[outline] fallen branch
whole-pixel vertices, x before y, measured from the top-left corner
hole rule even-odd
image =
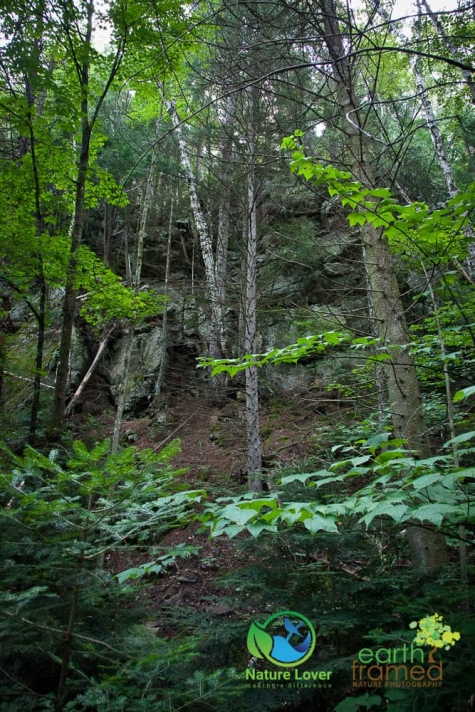
[[[90,366],[82,381],[75,392],[65,410],[64,415],[65,418],[69,416],[80,397],[84,389],[91,377],[107,344],[111,334],[115,327],[115,322],[105,334],[102,338],[93,361]]]
[[[30,378],[17,375],[8,371],[4,370],[3,373],[8,375],[16,379],[26,381],[34,384],[34,380]],[[40,383],[40,386],[47,388],[53,389],[54,391],[54,387],[50,385],[44,383]]]

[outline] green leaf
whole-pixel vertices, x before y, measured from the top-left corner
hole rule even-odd
[[[338,528],[334,519],[328,517],[324,517],[318,514],[314,513],[310,517],[305,519],[303,523],[306,528],[313,534],[322,531],[334,532],[338,532]]]
[[[398,523],[401,522],[408,509],[407,504],[393,504],[390,502],[382,502],[378,504],[361,519],[368,525],[377,517],[382,516],[388,516]]]
[[[261,522],[253,524],[251,523],[246,526],[247,529],[252,536],[257,537],[264,530],[276,533],[278,530],[276,526],[271,525]]]
[[[336,478],[330,471],[326,470],[320,470],[315,472],[294,474],[283,477],[280,482],[283,485],[289,484],[296,481],[304,483],[311,477],[329,477]]]
[[[123,583],[128,580],[135,580],[142,577],[146,572],[144,567],[133,567],[119,573],[115,576],[119,583]]]
[[[271,653],[273,646],[273,637],[267,633],[263,626],[258,623],[252,622],[247,637],[247,646],[250,653],[255,657],[261,659],[265,658]]]
[[[218,531],[214,530],[212,533],[212,536],[216,536],[220,535],[225,534],[230,538],[232,538],[243,531],[243,526],[233,524],[233,525],[222,526],[224,527]]]
[[[246,503],[246,509],[250,508],[256,511],[256,512],[260,512],[263,507],[266,507],[274,509],[277,507],[277,500],[274,498],[260,498],[262,499],[252,500]]]
[[[446,447],[468,441],[475,438],[475,431],[469,431],[459,435],[455,437],[444,443],[444,447]]]
[[[442,475],[438,473],[431,473],[417,478],[411,482],[411,486],[415,489],[423,489],[431,486],[436,482],[440,482],[442,479]]]
[[[373,695],[369,693],[365,693],[364,695],[355,697],[346,698],[335,707],[335,712],[359,712],[361,706],[362,707],[369,708],[373,706],[381,707],[382,699],[379,695]]]
[[[221,514],[222,517],[236,524],[244,525],[251,519],[256,516],[256,511],[248,507],[244,508],[232,504],[225,507]]]
[[[347,215],[347,218],[350,225],[352,227],[356,225],[360,225],[362,226],[367,222],[367,218],[366,217],[363,213],[358,213],[354,212]]]
[[[428,521],[436,526],[440,526],[445,518],[449,515],[453,515],[458,510],[456,505],[440,503],[432,503],[430,504],[424,504],[416,508],[411,510],[410,516],[421,521]]]
[[[475,394],[475,385],[460,390],[456,392],[453,398],[453,402],[458,402],[474,394]]]

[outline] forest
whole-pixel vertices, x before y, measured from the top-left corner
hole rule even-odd
[[[450,6],[374,0],[0,0],[0,556],[0,712],[274,712],[463,712],[475,706],[475,5],[457,0]]]

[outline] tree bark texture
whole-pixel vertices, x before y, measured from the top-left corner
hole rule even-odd
[[[63,426],[69,376],[69,362],[77,296],[76,282],[77,268],[77,251],[81,243],[85,212],[84,205],[86,180],[89,161],[90,142],[91,134],[87,115],[83,116],[83,126],[80,156],[76,190],[75,209],[70,252],[68,263],[66,284],[63,304],[58,366],[56,378],[51,427],[53,433],[61,431]],[[85,100],[87,112],[87,99]]]
[[[211,336],[208,348],[210,357],[217,358],[222,356],[225,345],[225,334],[223,314],[220,302],[212,240],[199,201],[196,182],[186,141],[182,129],[180,120],[174,102],[166,100],[165,105],[174,125],[179,146],[182,165],[187,179],[191,210],[198,234],[205,271],[206,287],[206,292],[209,300],[211,312]]]
[[[244,354],[252,353],[255,349],[257,326],[256,310],[257,306],[256,284],[257,274],[257,219],[255,173],[254,129],[253,124],[254,89],[250,88],[247,92],[249,97],[248,149],[247,182],[248,225],[247,234],[245,284],[244,317]],[[248,473],[248,483],[250,491],[262,491],[262,460],[259,423],[258,368],[254,366],[246,369],[246,406]]]
[[[464,63],[465,59],[459,51],[445,31],[437,13],[433,12],[427,0],[420,0],[420,3],[427,13],[440,38],[444,41],[445,46],[454,59]],[[466,69],[461,68],[460,70],[467,84],[471,97],[472,103],[475,104],[475,84],[471,73]]]
[[[157,399],[160,394],[165,371],[168,335],[168,309],[166,305],[163,316],[162,327],[161,354],[159,372],[156,381],[154,394]],[[167,245],[165,275],[165,286],[164,295],[168,297],[169,287],[169,281],[171,257],[171,250],[173,230],[173,218],[174,200],[172,196],[170,208]]]
[[[227,96],[223,128],[224,134],[221,151],[221,173],[222,195],[219,206],[217,243],[216,250],[216,277],[219,303],[223,321],[223,329],[225,329],[224,317],[226,301],[226,289],[227,267],[228,249],[230,225],[230,209],[231,187],[229,183],[231,164],[233,140],[234,95]],[[226,352],[226,333],[221,334],[222,343],[221,344],[223,356]]]
[[[43,365],[44,345],[45,341],[46,319],[47,291],[47,286],[43,274],[41,274],[40,280],[40,300],[37,323],[38,329],[36,347],[35,370],[33,389],[33,396],[30,417],[28,442],[32,447],[35,443],[40,407],[41,380]]]
[[[63,305],[58,366],[57,370],[51,422],[51,429],[53,436],[61,431],[63,426],[69,375],[69,363],[77,294],[76,284],[77,266],[77,251],[81,243],[83,230],[85,209],[85,191],[90,154],[90,146],[92,127],[89,118],[89,81],[90,65],[89,52],[92,35],[94,10],[93,3],[89,2],[87,8],[88,13],[85,37],[84,41],[85,57],[81,67],[80,81],[81,97],[81,143],[76,186],[74,214],[72,227],[71,244]]]
[[[386,366],[386,383],[395,437],[406,439],[410,448],[414,450],[422,457],[430,456],[430,444],[422,410],[420,392],[415,367],[408,350],[410,340],[406,325],[403,307],[397,282],[393,259],[388,242],[380,230],[367,223],[361,231],[367,262],[367,271],[379,336],[389,349],[391,360]],[[337,17],[334,0],[318,0],[324,17],[325,35],[324,39],[333,64],[333,78],[336,84],[338,101],[342,117],[345,121],[344,129],[347,137],[352,172],[357,180],[367,187],[374,187],[372,169],[367,159],[369,152],[365,135],[359,123],[358,107],[354,93],[351,70],[345,51],[339,21]],[[410,525],[407,530],[412,565],[423,574],[428,574],[445,564],[447,556],[444,536],[429,527]]]

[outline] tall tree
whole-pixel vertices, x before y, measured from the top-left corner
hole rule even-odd
[[[51,421],[51,429],[53,433],[61,431],[63,425],[68,384],[70,351],[74,320],[76,312],[77,280],[77,253],[81,244],[84,224],[86,183],[90,161],[91,139],[102,105],[122,63],[131,26],[126,21],[121,27],[116,29],[115,48],[110,56],[102,88],[94,95],[92,71],[98,56],[92,45],[93,28],[96,18],[93,0],[83,0],[78,5],[68,1],[57,8],[59,16],[59,27],[64,34],[79,89],[81,124],[77,166],[76,187],[71,235],[71,240],[62,316],[59,354]]]
[[[246,90],[247,106],[247,125],[246,140],[248,152],[246,170],[247,175],[246,226],[247,237],[245,253],[244,297],[243,301],[244,311],[244,353],[253,353],[256,349],[257,321],[257,258],[258,252],[257,237],[257,202],[256,171],[255,106],[257,91],[256,87],[250,87]],[[252,366],[246,370],[246,407],[248,478],[249,489],[253,491],[262,491],[262,457],[259,427],[259,413],[258,370],[256,366]]]
[[[186,176],[193,218],[198,235],[205,271],[205,280],[211,315],[209,355],[214,358],[218,358],[224,353],[225,345],[225,332],[223,308],[219,293],[216,262],[212,237],[199,200],[196,175],[193,170],[190,153],[174,101],[166,101],[167,110],[173,122],[180,149],[181,160]]]
[[[428,457],[431,452],[427,428],[423,417],[422,404],[415,366],[407,348],[410,338],[407,328],[392,255],[387,240],[380,230],[369,224],[362,227],[361,236],[365,250],[369,282],[380,339],[390,347],[391,361],[386,368],[386,381],[395,436],[407,439],[409,447],[419,453],[420,457]],[[324,31],[323,40],[327,49],[332,68],[332,77],[336,87],[336,99],[342,122],[342,129],[346,135],[349,164],[354,177],[366,187],[374,187],[375,183],[372,169],[369,159],[370,152],[360,113],[358,97],[355,92],[355,76],[348,58],[348,45],[345,41],[334,0],[319,0],[318,7],[320,13],[319,22],[323,23]],[[428,528],[413,526],[407,529],[413,563],[421,572],[430,573],[447,561],[444,536]]]

